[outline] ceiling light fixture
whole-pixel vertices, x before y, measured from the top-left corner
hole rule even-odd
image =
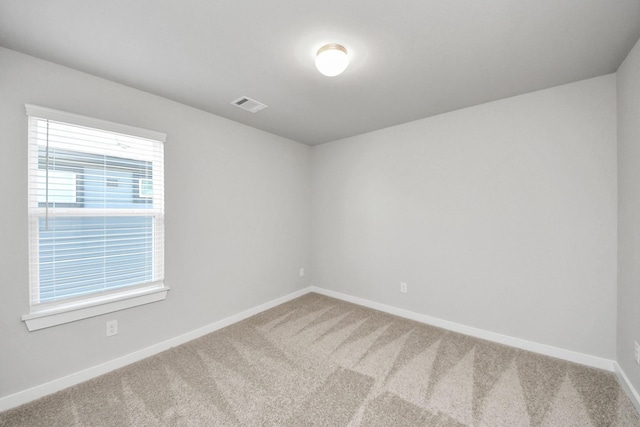
[[[346,48],[338,44],[328,44],[318,49],[315,64],[317,68],[323,75],[331,77],[339,75],[347,68],[349,61]]]

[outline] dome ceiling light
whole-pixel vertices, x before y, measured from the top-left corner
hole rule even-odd
[[[349,61],[346,48],[338,44],[328,44],[321,47],[317,52],[315,64],[317,68],[323,75],[331,77],[339,75],[347,68]]]

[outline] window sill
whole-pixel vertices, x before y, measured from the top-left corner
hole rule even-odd
[[[33,331],[79,320],[113,312],[154,302],[165,300],[169,288],[163,285],[158,287],[138,289],[119,293],[106,297],[98,297],[91,299],[65,305],[60,305],[50,309],[35,312],[22,316],[22,321],[24,321],[29,331]]]

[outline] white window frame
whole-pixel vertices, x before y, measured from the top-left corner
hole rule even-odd
[[[41,304],[33,305],[33,292],[37,292],[37,286],[32,286],[33,282],[38,283],[39,266],[37,245],[30,245],[30,312],[21,317],[29,331],[33,331],[104,314],[166,299],[169,288],[164,284],[164,271],[159,274],[162,279],[151,284],[133,286],[79,298],[73,298]],[[33,105],[25,104],[27,116],[56,121],[155,140],[166,143],[166,135],[162,133],[84,116]],[[164,205],[159,211],[154,212],[155,221],[154,245],[164,245]],[[40,208],[36,206],[29,206],[29,225],[32,238],[39,232],[38,220],[45,208]],[[93,209],[70,209],[58,208],[55,215],[66,216],[91,215]],[[164,266],[164,246],[155,251],[159,265]],[[37,153],[29,152],[29,162],[39,162]],[[113,209],[112,215],[121,215],[126,212],[121,209]],[[101,216],[109,215],[109,209],[100,209]],[[30,180],[38,179],[30,174]],[[139,214],[139,210],[131,213]],[[29,182],[30,187],[35,183]],[[34,166],[30,163],[30,169]]]

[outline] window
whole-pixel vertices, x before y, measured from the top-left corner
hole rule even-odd
[[[164,134],[34,106],[26,105],[29,122],[29,174],[28,197],[30,268],[30,314],[23,316],[29,331],[164,299],[168,289],[164,284]]]

